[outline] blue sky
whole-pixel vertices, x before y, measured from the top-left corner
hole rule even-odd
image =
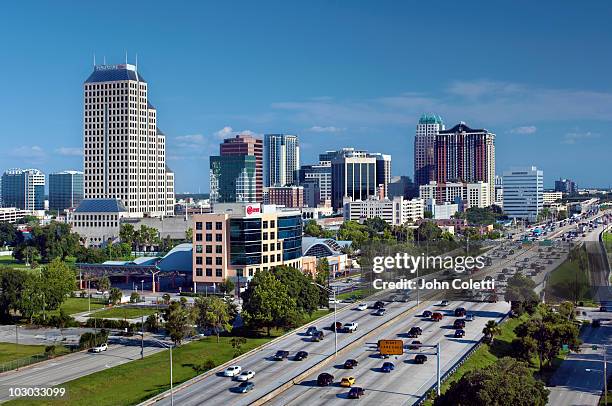
[[[168,163],[176,172],[177,192],[208,192],[208,156],[218,152],[218,142],[225,136],[244,131],[297,133],[302,146],[302,163],[313,163],[320,151],[348,146],[393,154],[392,174],[412,174],[412,146],[416,122],[423,112],[440,113],[449,127],[460,121],[497,133],[497,173],[514,166],[533,165],[543,168],[547,187],[558,177],[574,177],[581,186],[611,186],[609,159],[612,148],[610,129],[612,122],[612,7],[605,1],[588,2],[588,8],[575,1],[456,2],[379,1],[163,2],[159,1],[49,2],[12,2],[3,5],[0,93],[0,137],[2,144],[0,167],[36,167],[46,172],[82,168],[82,84],[91,71],[94,52],[98,62],[123,63],[126,50],[132,63],[138,53],[139,70],[150,84],[149,97],[158,110],[158,125],[167,134]]]

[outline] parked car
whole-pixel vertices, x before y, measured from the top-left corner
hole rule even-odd
[[[307,336],[311,336],[318,331],[318,330],[316,326],[311,326],[307,328],[306,333]]]
[[[355,382],[356,381],[355,377],[351,376],[347,377],[343,377],[341,380],[340,385],[344,387],[351,387]]]
[[[333,375],[332,375],[328,373],[322,373],[318,376],[317,381],[317,385],[320,386],[328,386],[332,384],[334,379]]]
[[[466,309],[462,307],[458,307],[460,308],[455,309],[454,313],[455,317],[463,317],[466,313]]]
[[[434,312],[431,316],[431,320],[435,322],[437,322],[441,321],[443,317],[442,313],[438,312]]]
[[[383,371],[381,372],[390,373],[393,369],[394,371],[394,364],[390,362],[384,362],[381,369]]]
[[[360,303],[359,305],[358,303],[357,310],[363,311],[366,310],[368,306],[367,307],[367,303]]]
[[[354,359],[347,359],[343,365],[343,367],[346,369],[352,369],[358,365],[358,361]]]
[[[432,316],[432,312],[428,310],[424,310],[426,311],[423,311],[422,316],[426,318],[430,318]]]
[[[386,309],[384,308],[379,308],[379,310],[378,308],[374,314],[377,316],[382,316],[386,314]]]
[[[380,309],[385,307],[384,302],[380,301],[376,301],[373,305],[374,310],[375,309]]]
[[[288,358],[289,354],[289,352],[285,350],[278,350],[274,356],[274,359],[278,361],[281,361]]]
[[[99,353],[107,350],[108,348],[107,344],[106,343],[102,343],[90,349],[91,352],[95,353]]]
[[[240,366],[235,365],[233,366],[227,367],[224,371],[223,375],[229,377],[233,377],[238,375],[241,373],[242,369]]]
[[[461,338],[465,336],[465,331],[462,329],[457,329],[454,333],[454,338]]]
[[[414,360],[416,364],[424,364],[427,360],[427,356],[423,354],[419,354],[415,356]]]
[[[251,370],[241,372],[239,375],[236,376],[236,380],[239,381],[247,381],[251,379],[255,376],[255,372]]]
[[[352,387],[349,392],[348,394],[348,398],[353,399],[359,399],[360,397],[365,395],[365,391],[363,388],[359,387]]]
[[[294,360],[299,361],[301,361],[307,358],[308,356],[308,352],[304,351],[299,351],[295,354],[294,359]]]
[[[453,326],[454,329],[461,329],[465,328],[465,320],[461,319],[458,319],[454,321]]]
[[[247,382],[242,382],[237,388],[238,392],[241,393],[246,393],[254,389],[254,383],[249,381],[245,381]]]

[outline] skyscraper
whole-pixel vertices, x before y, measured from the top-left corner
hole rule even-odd
[[[252,155],[234,155],[210,156],[210,200],[214,203],[239,203],[256,202],[256,156]]]
[[[225,139],[221,145],[220,143],[220,156],[233,155],[250,155],[255,156],[255,200],[252,202],[262,202],[263,196],[263,143],[261,139],[247,134],[240,134],[232,138]]]
[[[414,142],[414,180],[416,187],[427,184],[431,181],[435,181],[435,156],[434,152],[435,138],[439,131],[444,130],[445,127],[441,117],[434,114],[425,114],[421,116],[416,127],[416,132]]]
[[[489,204],[494,204],[495,176],[495,148],[494,144],[495,134],[491,133],[485,129],[471,129],[463,121],[458,124],[449,130],[440,130],[435,139],[434,151],[435,157],[435,169],[436,181],[440,185],[450,182],[456,182],[471,183],[481,181],[489,184]]]
[[[285,134],[265,134],[264,139],[264,153],[263,157],[264,169],[263,174],[265,187],[294,185],[296,182],[295,175],[300,166],[299,145],[297,136]]]
[[[1,190],[3,207],[14,207],[25,210],[44,210],[45,184],[45,175],[37,169],[10,169],[2,174]]]
[[[84,179],[83,172],[75,171],[64,171],[62,172],[49,174],[49,209],[61,211],[70,208],[76,208],[83,199],[84,197]]]
[[[129,64],[118,65],[96,65],[84,84],[84,168],[85,198],[118,198],[125,204],[130,216],[159,216],[174,214],[174,202],[173,173],[166,168],[165,147],[165,136],[157,127],[157,112],[148,99],[148,84],[137,70],[136,66]]]
[[[576,185],[574,181],[570,179],[558,179],[560,180],[555,180],[555,191],[565,193],[569,195],[573,195],[577,193]]]
[[[515,218],[536,221],[539,213],[543,210],[543,194],[544,190],[543,171],[533,166],[525,168],[514,168],[509,171],[504,171],[503,176],[503,209],[509,218]]]

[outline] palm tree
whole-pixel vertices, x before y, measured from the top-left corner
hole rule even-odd
[[[485,336],[484,338],[485,342],[491,343],[493,340],[494,336],[499,334],[501,333],[501,329],[498,324],[498,323],[493,320],[489,320],[486,324],[482,331]]]

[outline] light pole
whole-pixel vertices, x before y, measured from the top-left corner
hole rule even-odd
[[[141,280],[141,291],[143,294],[144,296],[144,280],[145,279]]]
[[[172,350],[174,345],[172,343],[168,344],[156,339],[152,337],[151,337],[153,341],[158,343],[161,346],[165,348],[169,348],[170,360],[169,358],[170,366],[170,386],[171,402],[171,406],[174,406],[173,380],[173,371]]]
[[[337,337],[337,324],[336,326],[337,320],[337,308],[336,291],[328,288],[315,282],[310,282],[313,284],[333,295],[334,309],[334,330],[335,346],[335,350],[334,355],[336,359],[337,357],[338,346]]]

